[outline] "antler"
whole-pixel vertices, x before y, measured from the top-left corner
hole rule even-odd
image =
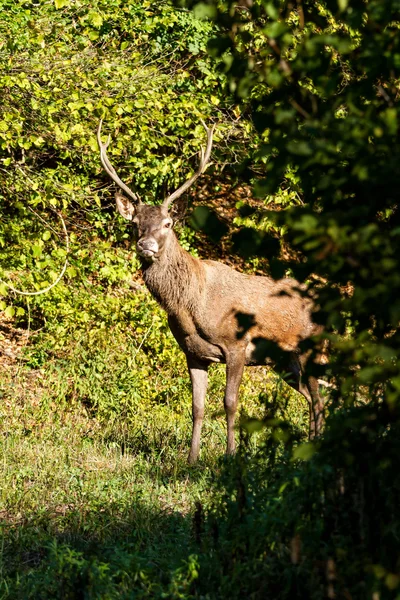
[[[132,199],[138,204],[142,204],[140,197],[126,186],[118,176],[115,170],[112,166],[108,158],[106,151],[109,145],[110,141],[110,135],[106,143],[101,142],[101,136],[102,120],[101,118],[97,131],[97,138],[98,144],[100,151],[100,159],[104,169],[113,181]]]
[[[193,176],[174,192],[168,197],[163,201],[163,206],[168,207],[174,200],[182,195],[197,179],[205,170],[211,154],[212,145],[213,141],[213,133],[215,128],[215,124],[209,129],[201,119],[202,124],[206,131],[207,135],[207,142],[206,151],[203,147],[200,152],[200,163],[199,167],[197,171]]]

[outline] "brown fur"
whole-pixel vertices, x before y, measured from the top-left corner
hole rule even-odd
[[[195,259],[180,246],[171,228],[172,222],[166,207],[140,205],[135,208],[126,198],[117,193],[117,206],[123,216],[133,221],[138,252],[141,256],[144,281],[152,294],[166,311],[172,332],[186,356],[193,389],[193,433],[189,461],[194,462],[198,457],[201,426],[204,413],[204,401],[207,384],[207,368],[213,361],[227,364],[227,382],[224,401],[227,418],[228,434],[227,453],[235,451],[234,424],[239,388],[244,365],[273,364],[285,372],[290,372],[293,379],[288,382],[305,396],[310,406],[310,435],[317,435],[321,426],[322,408],[316,380],[312,377],[305,377],[306,356],[300,354],[299,343],[319,332],[320,328],[312,322],[312,303],[303,294],[303,288],[295,280],[287,279],[275,281],[270,278],[245,275],[219,262]]]
[[[191,313],[195,311],[197,298],[203,294],[205,285],[205,277],[200,262],[193,257],[181,247],[172,233],[170,243],[159,260],[149,265],[143,264],[143,274],[144,280],[149,290],[168,314],[177,314],[183,307]]]

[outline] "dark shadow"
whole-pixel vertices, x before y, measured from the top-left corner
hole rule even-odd
[[[0,583],[0,596],[6,598],[37,598],[50,599],[100,598],[126,597],[122,591],[129,592],[129,597],[146,597],[146,588],[150,597],[164,593],[169,597],[168,590],[177,570],[183,569],[183,587],[185,583],[185,565],[189,556],[197,551],[193,529],[193,518],[191,514],[184,514],[169,508],[158,510],[136,499],[123,506],[86,506],[87,502],[78,507],[66,507],[61,515],[61,507],[48,511],[38,510],[36,514],[14,516],[6,514],[0,523],[0,537],[4,541],[1,557],[2,579]],[[117,589],[121,589],[121,595],[115,595]]]
[[[247,364],[250,366],[263,365],[271,366],[278,363],[284,363],[284,357],[290,353],[282,351],[276,342],[262,337],[258,336],[251,338],[250,343],[254,345],[251,358]],[[232,311],[237,321],[237,331],[236,336],[238,340],[243,339],[250,330],[257,325],[256,316],[255,314]]]
[[[112,428],[102,436],[102,440],[105,445],[114,448],[118,448],[122,456],[129,454],[132,457],[145,457],[153,467],[147,477],[155,482],[161,480],[163,484],[168,484],[171,480],[178,481],[184,481],[189,480],[194,483],[204,480],[204,470],[206,466],[212,473],[216,470],[219,462],[220,456],[207,456],[207,444],[206,439],[203,440],[202,449],[199,460],[193,465],[189,466],[187,460],[189,452],[191,437],[191,424],[188,419],[187,431],[184,438],[169,434],[167,445],[175,456],[173,461],[170,455],[168,461],[165,456],[166,440],[162,432],[157,436],[149,436],[147,432],[129,426],[123,430]],[[225,445],[221,444],[221,456],[224,450]],[[163,460],[158,459],[163,456]]]
[[[281,361],[284,355],[289,353],[283,352],[275,342],[259,336],[251,338],[250,342],[254,345],[254,349],[252,353],[250,365],[271,365]],[[236,336],[238,340],[243,339],[250,330],[257,325],[256,316],[255,314],[232,311],[237,321],[237,331]]]
[[[236,312],[234,311],[238,326],[238,330],[236,335],[237,339],[242,339],[249,330],[257,324],[254,314],[248,314],[240,312]]]
[[[319,378],[326,376],[327,364],[322,364],[314,360],[321,350],[322,343],[317,333],[316,335],[300,341],[296,350],[290,351],[283,350],[275,341],[259,336],[252,337],[250,341],[254,346],[252,354],[247,363],[248,366],[264,365],[273,367],[276,366],[278,371],[286,370],[291,360],[291,355],[296,354],[300,356],[307,356],[307,374]],[[236,336],[238,340],[243,339],[248,332],[257,325],[256,315],[251,313],[245,313],[233,310],[237,323],[237,331]],[[280,295],[291,296],[287,291],[283,290],[276,295]]]

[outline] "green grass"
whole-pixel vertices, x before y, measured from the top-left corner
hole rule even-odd
[[[235,460],[224,457],[226,439],[223,397],[225,378],[224,366],[211,367],[200,459],[193,468],[187,464],[191,433],[191,394],[185,359],[167,327],[165,315],[146,292],[133,293],[124,281],[105,287],[95,282],[82,295],[79,282],[55,289],[55,296],[31,307],[32,336],[26,339],[26,323],[0,322],[0,340],[14,360],[0,356],[0,600],[51,599],[129,600],[147,598],[212,600],[222,598],[325,598],[327,566],[333,555],[342,579],[337,581],[337,598],[346,589],[354,590],[354,600],[363,600],[365,590],[383,589],[382,600],[395,598],[389,588],[397,586],[397,568],[390,549],[396,546],[398,526],[394,518],[378,554],[359,538],[359,523],[365,523],[365,531],[379,528],[381,514],[393,514],[398,502],[388,469],[378,467],[366,481],[348,463],[352,456],[374,456],[375,448],[385,456],[398,456],[397,432],[378,434],[368,412],[360,428],[340,412],[327,425],[326,436],[315,446],[306,446],[304,460],[294,460],[293,447],[305,437],[308,421],[306,402],[275,374],[263,368],[248,368],[243,376],[237,433],[240,450]],[[377,481],[380,495],[365,519],[364,491]],[[296,535],[301,542],[301,562],[294,563],[291,552]],[[337,486],[345,471],[347,495]],[[337,472],[329,462],[333,454],[339,466]],[[259,420],[267,416],[261,429]]]
[[[207,411],[202,437],[201,457],[197,466],[189,468],[186,461],[191,436],[191,403],[189,381],[183,356],[166,327],[164,317],[147,296],[155,315],[145,317],[158,323],[156,352],[146,341],[153,335],[146,325],[133,332],[120,327],[108,331],[90,322],[87,335],[66,336],[60,345],[48,330],[25,349],[22,360],[2,370],[2,402],[0,410],[1,481],[0,498],[0,598],[80,597],[77,590],[80,586],[90,598],[124,597],[133,588],[138,595],[176,597],[188,591],[196,572],[195,559],[188,558],[198,550],[193,529],[194,514],[199,501],[205,507],[211,498],[211,483],[219,472],[225,447],[225,421],[223,409],[224,368],[211,368]],[[249,369],[243,380],[241,410],[252,416],[262,416],[264,411],[258,395],[276,384],[276,377],[260,369]],[[286,390],[291,401],[288,409],[301,422],[306,412],[304,404]]]

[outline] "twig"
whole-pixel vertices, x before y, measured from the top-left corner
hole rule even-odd
[[[302,0],[296,0],[297,2],[298,7],[297,10],[298,11],[299,19],[300,29],[304,29],[305,22],[303,6],[302,5]]]
[[[290,99],[289,101],[292,106],[304,117],[306,118],[310,118],[310,114],[296,101],[294,99]]]
[[[47,227],[58,237],[59,237],[59,233],[44,220],[33,208],[28,205],[27,208]]]
[[[135,359],[140,350],[151,331],[155,322],[154,318],[153,320],[145,334],[142,339],[142,340],[133,357],[133,359]]]
[[[379,93],[389,105],[389,106],[393,106],[393,102],[391,98],[381,84],[380,84],[377,86],[378,92]]]

